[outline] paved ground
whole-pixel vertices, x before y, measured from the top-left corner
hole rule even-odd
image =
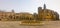
[[[60,21],[43,21],[44,24],[40,26],[29,26],[25,25],[27,26],[21,25],[20,26],[20,21],[0,21],[0,28],[60,28]]]

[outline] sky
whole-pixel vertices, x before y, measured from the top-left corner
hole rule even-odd
[[[38,7],[43,7],[44,4],[46,4],[46,8],[52,10],[53,10],[59,13],[60,15],[60,0],[0,0],[0,10],[9,11],[11,11],[13,8],[15,12],[20,12],[18,13],[23,12],[35,13],[38,13]]]

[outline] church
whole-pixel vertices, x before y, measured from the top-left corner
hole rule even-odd
[[[51,20],[51,21],[55,20],[59,20],[59,14],[56,12],[52,10],[46,8],[46,4],[44,4],[43,10],[42,7],[38,7],[38,19],[45,21],[46,19],[46,21],[49,20],[47,21]]]

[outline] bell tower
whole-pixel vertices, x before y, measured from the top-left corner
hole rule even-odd
[[[40,14],[40,12],[42,9],[42,7],[38,7],[38,14]]]
[[[14,10],[12,9],[13,14],[14,12]]]
[[[42,9],[46,9],[46,4],[44,4],[44,8]]]

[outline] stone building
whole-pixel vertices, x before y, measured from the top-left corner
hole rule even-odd
[[[33,20],[34,19],[32,14],[31,14],[27,12],[22,12],[20,13],[16,13],[16,18],[17,16],[21,19],[19,20]]]
[[[4,21],[2,20],[8,20],[13,19],[13,15],[16,13],[8,12],[0,12],[0,20]],[[12,16],[12,18],[9,17]]]
[[[8,21],[8,20],[12,21],[16,21],[17,19],[17,21],[22,20],[33,20],[33,15],[29,13],[25,12],[19,13],[15,13],[13,9],[12,12],[5,12],[1,11],[0,14],[0,20],[3,21]]]
[[[42,7],[39,7],[38,10],[38,18],[41,20],[59,20],[59,14],[56,12],[52,10],[46,8],[46,5],[44,3],[44,8],[42,10]]]

